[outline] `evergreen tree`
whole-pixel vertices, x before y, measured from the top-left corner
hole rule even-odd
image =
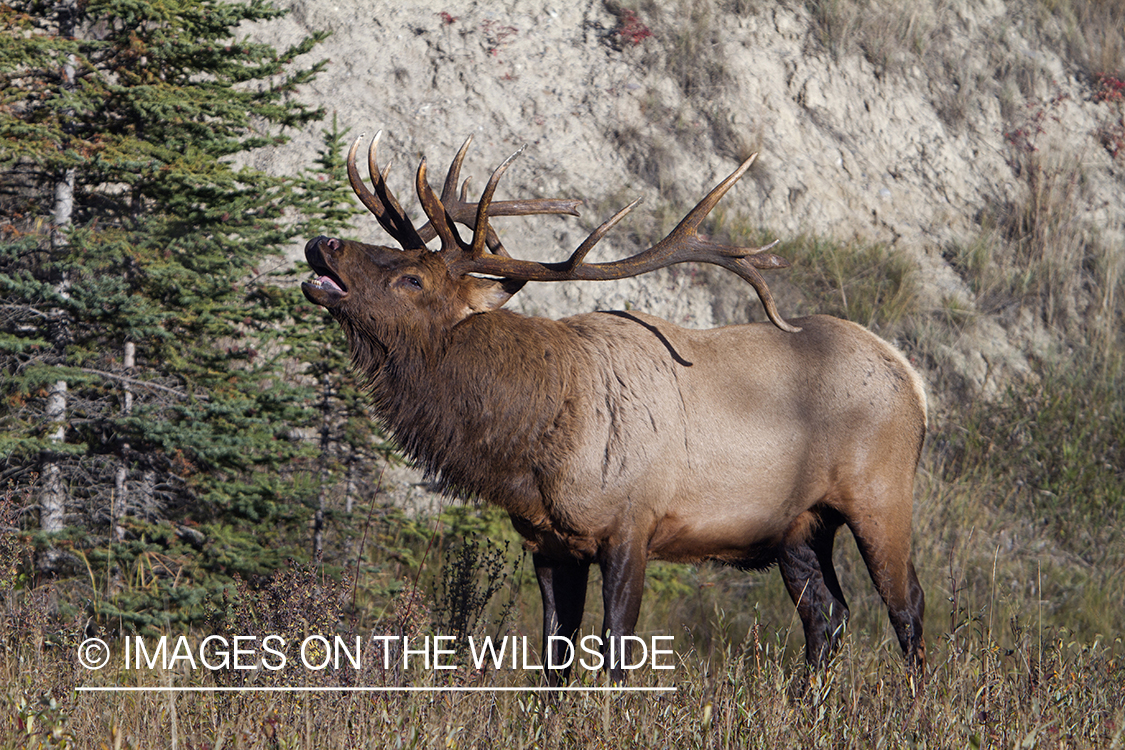
[[[375,467],[391,459],[392,447],[383,437],[368,413],[365,397],[352,376],[344,333],[324,308],[309,303],[295,285],[287,291],[293,296],[292,309],[297,319],[280,330],[281,340],[292,359],[304,365],[303,376],[316,393],[318,455],[316,461],[317,487],[310,554],[317,559],[337,555],[342,563],[352,557],[351,539],[360,526],[352,517],[357,501],[371,498],[378,480]],[[334,113],[330,130],[324,131],[324,144],[311,171],[306,172],[299,186],[305,201],[312,205],[307,236],[339,234],[357,213],[356,199],[349,185],[343,153],[347,131],[340,131]],[[326,550],[326,535],[333,530],[333,551]],[[301,266],[294,274],[307,278],[307,267]]]
[[[322,64],[302,67],[294,61],[324,37],[319,34],[284,52],[233,38],[238,23],[271,19],[283,13],[262,0],[93,0],[58,4],[19,0],[0,7],[0,368],[0,478],[7,483],[38,484],[41,571],[64,581],[91,583],[99,611],[144,627],[199,617],[203,597],[238,574],[247,578],[269,572],[306,549],[308,525],[318,506],[317,477],[325,446],[314,437],[326,418],[316,409],[317,383],[277,331],[291,316],[298,293],[278,287],[266,266],[292,236],[309,236],[313,224],[338,227],[346,215],[335,189],[312,177],[284,178],[230,166],[229,156],[277,142],[284,128],[301,126],[323,116],[293,98],[299,86],[315,76]],[[339,160],[339,135],[333,131],[326,140],[327,158]]]

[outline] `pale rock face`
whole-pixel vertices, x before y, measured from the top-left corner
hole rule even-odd
[[[982,208],[1018,198],[1026,185],[1013,170],[1011,142],[1004,136],[1027,101],[1059,98],[1033,138],[1035,149],[1060,163],[1080,163],[1084,182],[1076,211],[1107,244],[1125,246],[1125,201],[1120,200],[1122,173],[1094,136],[1104,116],[1057,54],[1019,37],[1020,27],[1007,23],[1002,43],[1041,73],[1035,96],[1004,105],[996,94],[950,88],[951,73],[921,55],[893,74],[881,74],[858,53],[826,53],[802,4],[765,4],[743,16],[712,3],[708,34],[693,54],[721,63],[727,83],[680,85],[668,60],[680,31],[694,23],[688,10],[672,11],[636,46],[616,33],[619,21],[602,2],[545,0],[400,4],[373,0],[279,0],[293,12],[274,23],[245,27],[242,33],[282,48],[320,29],[333,35],[307,58],[331,60],[326,71],[298,94],[306,102],[324,107],[355,135],[385,130],[380,158],[396,158],[390,182],[413,216],[422,217],[411,190],[417,158],[426,155],[435,188],[464,137],[475,136],[463,174],[473,176],[472,196],[478,195],[493,167],[521,146],[528,146],[501,182],[498,197],[583,197],[582,218],[497,219],[496,227],[513,255],[536,259],[564,259],[595,225],[637,196],[644,196],[635,221],[670,230],[679,217],[753,150],[761,150],[759,162],[717,209],[783,236],[811,234],[886,242],[918,263],[922,284],[921,309],[938,310],[951,299],[971,310],[974,295],[942,256],[951,243],[973,238]],[[556,317],[598,309],[639,309],[694,328],[764,317],[752,290],[721,277],[724,272],[682,268],[618,282],[531,284],[509,304],[520,312]],[[1004,379],[1029,371],[1026,358],[1049,348],[1049,333],[1033,318],[987,319],[935,353],[960,387],[986,396],[1002,391]],[[987,60],[1005,4],[949,4],[921,19],[963,69],[954,72],[962,87],[990,77]],[[289,144],[252,155],[251,165],[281,174],[310,166],[320,145],[320,126],[289,134]],[[600,244],[589,259],[599,262],[632,253],[628,220]],[[356,221],[353,238],[383,242],[371,217]],[[951,95],[959,107],[955,126],[946,111]],[[293,244],[292,258],[300,263],[300,244]]]

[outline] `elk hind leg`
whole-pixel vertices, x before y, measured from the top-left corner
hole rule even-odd
[[[823,666],[834,649],[849,616],[849,610],[832,563],[832,556],[835,533],[844,520],[832,509],[818,509],[801,514],[792,525],[778,556],[779,566],[787,590],[794,602],[801,618],[806,641],[806,659],[810,665]]]
[[[925,646],[923,632],[923,620],[925,605],[924,593],[911,560],[911,532],[910,511],[903,513],[884,513],[882,519],[875,514],[866,514],[860,518],[849,518],[848,523],[872,580],[888,609],[889,617],[908,665],[912,671],[921,672],[925,665]],[[909,501],[905,508],[912,507]]]

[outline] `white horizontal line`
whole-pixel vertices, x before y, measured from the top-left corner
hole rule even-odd
[[[679,689],[675,687],[513,687],[481,687],[461,686],[433,687],[368,687],[364,686],[342,687],[304,686],[278,687],[179,687],[95,686],[74,688],[80,692],[674,692]]]

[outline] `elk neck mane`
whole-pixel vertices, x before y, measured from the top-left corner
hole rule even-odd
[[[574,440],[577,390],[588,377],[593,365],[579,334],[563,321],[524,316],[505,310],[473,314],[456,325],[427,337],[410,336],[415,346],[379,342],[357,330],[349,336],[365,339],[353,342],[354,364],[367,379],[375,410],[404,450],[449,495],[486,498],[519,515],[536,516],[541,509],[540,480],[555,473]]]

